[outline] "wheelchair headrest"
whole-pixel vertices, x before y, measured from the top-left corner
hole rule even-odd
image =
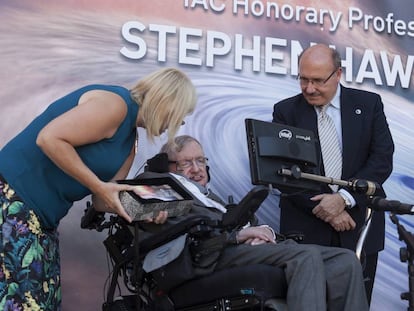
[[[153,157],[147,160],[145,170],[146,171],[154,172],[159,173],[167,173],[169,170],[169,164],[168,157],[167,153],[158,153]]]

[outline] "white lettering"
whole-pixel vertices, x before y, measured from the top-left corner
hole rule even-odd
[[[197,4],[202,6],[204,10],[208,10],[208,6],[206,0],[192,0],[191,7],[191,8],[195,8]],[[187,3],[188,6],[188,1],[186,1]]]
[[[292,20],[294,15],[294,11],[292,7],[288,5],[283,5],[281,9],[281,16],[286,20]]]
[[[299,56],[302,52],[304,50],[302,46],[299,41],[292,40],[291,45],[291,50],[290,54],[291,62],[290,67],[291,65],[291,75],[297,76],[299,72],[298,69]]]
[[[217,12],[221,12],[225,9],[225,5],[223,2],[221,5],[217,5],[215,2],[215,0],[209,0],[209,2],[206,1],[208,0],[192,0],[191,3],[192,4],[189,4],[189,0],[184,0],[184,7],[187,8],[189,7],[193,9],[197,6],[203,6],[201,7],[205,10],[209,10],[209,6],[213,11]]]
[[[176,33],[176,27],[174,26],[169,26],[154,24],[150,24],[148,29],[152,32],[157,32],[158,34],[158,61],[163,62],[167,61],[166,60],[167,40],[167,33],[174,34]]]
[[[340,21],[342,17],[342,13],[340,11],[336,16],[333,11],[329,11],[329,15],[331,22],[332,27],[328,29],[333,32],[337,30],[339,26]]]
[[[210,0],[210,7],[211,7],[213,11],[217,12],[221,12],[224,11],[225,7],[225,4],[223,3],[219,6],[216,5],[214,0]]]
[[[287,45],[287,40],[283,39],[273,38],[266,37],[268,38],[265,38],[265,72],[268,73],[283,74],[287,74],[287,68],[279,66],[273,66],[273,61],[278,60],[283,61],[284,57],[284,53],[280,52],[275,52],[273,49],[274,46],[279,46],[286,47]]]
[[[221,32],[209,31],[207,33],[207,41],[206,62],[206,66],[209,67],[214,67],[214,62],[215,56],[220,55],[220,56],[225,55],[227,55],[231,50],[231,40],[229,36]],[[222,43],[221,46],[216,46],[216,41],[220,41]]]
[[[253,61],[253,71],[260,71],[260,37],[258,36],[254,36],[253,39],[253,48],[249,49],[245,48],[243,48],[243,39],[242,35],[236,33],[235,38],[235,69],[240,70],[244,69],[243,68],[243,57],[251,57]]]
[[[264,7],[262,2],[260,1],[253,1],[253,4],[252,2],[251,7],[252,15],[258,17],[262,16],[264,12]]]
[[[366,50],[363,56],[360,67],[355,80],[358,83],[362,83],[364,79],[370,78],[374,80],[377,85],[381,85],[383,84],[381,79],[379,70],[375,59],[374,52],[371,50]],[[368,68],[372,68],[370,72]]]
[[[348,26],[351,30],[354,26],[355,21],[356,22],[360,22],[362,20],[362,16],[363,16],[362,10],[359,9],[354,7],[349,7],[348,12]]]
[[[248,15],[249,13],[248,0],[234,0],[233,3],[233,13],[236,14],[237,14],[238,10],[239,5],[240,6],[244,7],[244,15]]]
[[[395,33],[398,35],[403,36],[408,33],[406,32],[407,26],[405,22],[401,20],[396,20],[394,26]]]
[[[392,33],[392,29],[393,17],[393,13],[389,13],[387,16],[386,20],[387,24],[387,33],[390,33],[388,34]]]
[[[372,23],[375,30],[375,31],[380,32],[384,31],[385,27],[385,25],[384,20],[380,17],[377,16],[373,18],[373,22]],[[367,29],[369,28],[368,26]]]
[[[318,10],[312,7],[294,6],[287,4],[280,6],[275,2],[271,1],[256,0],[249,2],[249,0],[233,0],[233,14],[237,14],[241,9],[244,15],[250,14],[256,17],[264,17],[268,18],[281,19],[285,21],[290,21],[294,20],[299,23],[303,17],[308,24],[320,25],[323,26],[325,22],[325,16],[329,23],[328,29],[332,32],[337,30],[342,16],[341,12],[336,13],[332,10],[322,9]]]
[[[405,72],[401,59],[402,58],[398,55],[395,56],[393,61],[392,68],[388,61],[387,53],[385,51],[381,51],[380,54],[381,59],[384,70],[385,77],[388,86],[395,86],[398,75],[399,76],[402,88],[409,88],[412,70],[413,70],[414,57],[410,55],[408,56],[406,66]]]
[[[177,51],[179,63],[198,66],[205,66],[211,68],[215,66],[219,58],[227,59],[233,59],[233,69],[238,70],[244,70],[247,62],[251,63],[250,71],[272,74],[298,76],[298,59],[300,54],[304,49],[300,41],[274,37],[246,36],[239,34],[232,36],[222,32],[183,27],[179,28],[170,25],[150,24],[146,26],[138,21],[128,21],[122,27],[122,37],[126,43],[120,50],[121,55],[132,60],[139,60],[145,57],[152,57],[159,62],[166,62],[168,57]],[[343,78],[348,82],[361,83],[370,78],[377,85],[398,86],[407,89],[412,85],[412,79],[414,68],[414,55],[395,55],[391,56],[384,51],[376,52],[372,50],[363,50],[355,54],[351,47],[344,47],[341,63],[343,71]],[[414,24],[408,22],[407,26],[414,30]],[[388,21],[393,20],[391,15],[387,15]],[[397,25],[399,20],[395,20],[392,25]],[[148,51],[156,51],[148,56]],[[307,45],[313,45],[317,43],[311,42]]]
[[[124,56],[130,59],[140,59],[145,56],[147,50],[147,46],[145,41],[141,38],[131,33],[133,30],[137,30],[141,32],[145,30],[145,26],[143,24],[136,21],[130,21],[125,23],[122,27],[122,36],[127,42],[135,44],[137,46],[137,50],[131,50],[126,47],[125,46],[121,48],[120,53]]]
[[[195,51],[199,52],[200,48],[199,43],[192,43],[188,41],[190,37],[202,37],[202,30],[200,29],[181,27],[179,35],[179,64],[185,64],[196,65],[200,66],[202,63],[201,59],[194,57],[188,56],[188,52]]]
[[[318,19],[316,10],[314,9],[309,8],[307,11],[305,18],[306,22],[310,23],[311,24],[316,24],[318,23]]]
[[[408,24],[408,28],[410,31],[411,32],[407,32],[407,35],[411,37],[414,37],[414,21],[410,21]]]
[[[399,36],[404,36],[406,35],[412,37],[413,33],[408,30],[413,30],[412,28],[414,21],[407,22],[398,19],[394,19],[394,13],[388,13],[386,17],[369,15],[370,14],[364,14],[361,9],[356,8],[352,7],[347,11],[349,12],[348,23],[348,27],[351,29],[358,24],[362,24],[362,29],[366,31],[370,31],[372,30],[377,33],[395,34]]]

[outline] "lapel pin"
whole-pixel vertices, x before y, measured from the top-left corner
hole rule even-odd
[[[360,109],[356,109],[355,112],[358,116],[359,115],[361,114],[361,110]]]

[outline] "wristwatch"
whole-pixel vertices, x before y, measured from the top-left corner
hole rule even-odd
[[[352,206],[352,204],[348,197],[344,194],[340,192],[337,193],[342,197],[343,201],[344,199],[345,207],[346,209],[350,209]]]

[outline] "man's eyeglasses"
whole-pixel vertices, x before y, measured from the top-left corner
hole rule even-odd
[[[309,83],[311,83],[316,87],[321,87],[329,81],[329,80],[334,74],[337,70],[339,68],[337,68],[325,79],[310,79],[303,77],[300,76],[300,74],[297,78],[299,81],[301,86],[304,87],[308,86]]]
[[[184,169],[189,168],[194,164],[195,164],[199,167],[206,167],[208,160],[208,158],[204,157],[196,157],[198,158],[179,160],[181,161],[169,161],[169,163],[176,164],[177,168],[179,168]]]

